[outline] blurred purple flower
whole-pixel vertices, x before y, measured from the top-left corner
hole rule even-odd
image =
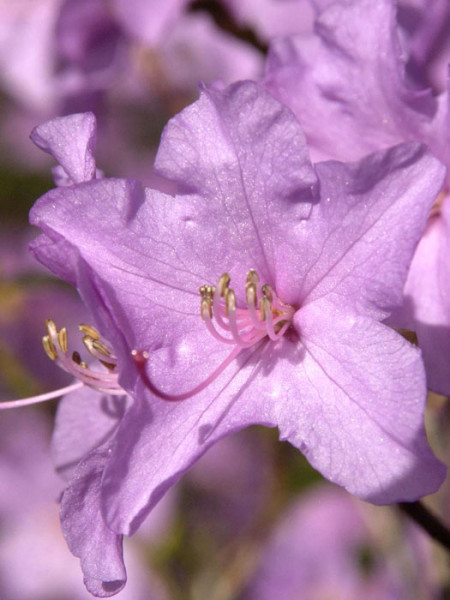
[[[0,421],[0,525],[2,534],[0,541],[0,597],[10,600],[47,600],[52,597],[61,600],[87,600],[91,597],[80,581],[78,561],[68,552],[59,526],[57,501],[62,485],[54,473],[48,451],[48,440],[50,433],[50,424],[43,414],[31,409],[23,411],[4,413]],[[127,559],[130,575],[130,586],[119,596],[124,600],[162,600],[167,598],[163,585],[138,553],[138,548],[130,544],[127,548]]]
[[[79,323],[85,321],[87,317],[85,308],[73,289],[54,278],[48,277],[48,271],[36,262],[28,251],[28,244],[31,238],[30,231],[26,234],[18,228],[9,228],[0,232],[0,392],[7,397],[50,389],[67,384],[67,375],[53,366],[42,351],[41,337],[45,329],[45,320],[51,315],[60,322],[64,322],[69,332]]]
[[[160,498],[215,441],[253,423],[280,427],[280,437],[296,445],[323,475],[376,504],[415,499],[439,488],[446,470],[431,454],[422,424],[425,395],[424,374],[419,352],[382,322],[400,302],[408,265],[444,176],[443,166],[418,144],[402,145],[354,164],[322,163],[312,168],[302,132],[292,114],[254,83],[244,82],[225,88],[204,89],[201,98],[167,125],[157,159],[159,171],[179,184],[180,195],[173,198],[141,186],[133,180],[97,179],[53,190],[40,199],[31,212],[31,222],[44,231],[32,247],[36,257],[58,275],[78,287],[100,330],[113,346],[120,384],[135,400],[122,416],[115,434],[81,461],[63,497],[62,517],[67,539],[95,580],[113,582],[94,591],[107,596],[122,577],[118,536],[133,533]],[[103,562],[93,561],[106,546],[110,554]],[[76,137],[64,141],[78,153]],[[236,294],[229,288],[230,276],[236,283]],[[218,280],[216,288],[204,286]]]
[[[390,0],[355,0],[331,3],[326,0],[315,2],[325,7],[317,19],[314,34],[291,37],[274,42],[267,65],[266,86],[275,96],[292,108],[304,128],[313,156],[317,159],[334,158],[340,160],[355,160],[371,152],[408,140],[425,142],[436,156],[449,167],[450,163],[450,119],[448,90],[436,97],[431,90],[412,87],[410,78],[405,76],[405,54],[402,43],[413,52],[415,70],[421,69],[422,81],[427,80],[427,57],[433,57],[430,38],[431,31],[440,31],[450,17],[448,3],[415,1],[419,21],[414,32],[400,36],[397,24],[395,3]],[[443,394],[450,394],[448,359],[450,352],[450,282],[445,257],[450,241],[450,224],[448,220],[449,183],[447,179],[411,266],[410,273],[405,289],[405,307],[390,323],[417,332],[427,371],[428,388]],[[449,29],[444,27],[441,33],[446,44],[450,42]],[[405,17],[405,8],[399,15]]]
[[[261,77],[264,67],[263,54],[250,45],[217,28],[209,15],[200,13],[182,15],[172,26],[168,35],[161,40],[155,52],[142,54],[141,65],[147,79],[150,93],[159,92],[176,98],[187,94],[191,100],[198,95],[198,82],[209,84],[218,81],[227,84],[244,79],[255,79]]]
[[[186,478],[193,500],[188,504],[190,521],[197,527],[201,527],[211,535],[219,539],[220,546],[260,524],[260,519],[270,502],[273,491],[271,484],[274,473],[268,444],[254,429],[243,431],[223,439],[215,445],[193,466]]]
[[[189,0],[167,0],[162,3],[158,0],[112,0],[112,7],[117,18],[131,37],[139,40],[149,46],[157,46],[166,38],[172,26],[179,19]]]
[[[450,5],[447,0],[400,0],[397,9],[397,19],[399,24],[401,39],[407,51],[406,73],[412,82],[424,88],[431,87],[438,93],[447,89],[448,81],[447,67],[450,62],[450,35],[448,34],[450,25]]]
[[[437,587],[433,582],[433,574],[426,570],[423,564],[415,564],[417,571],[406,569],[399,557],[400,539],[395,540],[394,548],[389,552],[389,545],[393,545],[389,535],[395,525],[387,514],[382,515],[336,488],[326,485],[321,485],[310,491],[290,506],[276,527],[262,553],[257,569],[247,590],[242,596],[243,600],[285,600],[329,598],[347,600],[394,600],[420,597],[437,598]],[[423,534],[408,524],[412,538],[416,538],[413,545],[420,548],[419,556],[423,557],[430,553],[430,544]]]
[[[273,42],[267,63],[266,85],[270,92],[292,109],[302,125],[314,160],[334,159],[347,161],[359,159],[371,152],[410,140],[418,140],[430,144],[431,149],[442,159],[446,159],[446,132],[438,130],[447,112],[443,98],[439,104],[429,90],[419,90],[408,85],[405,79],[402,49],[398,35],[395,6],[391,0],[372,2],[368,0],[353,0],[342,2],[323,2],[329,6],[319,13],[313,33],[282,38]],[[371,27],[361,27],[363,23],[370,23]]]
[[[312,30],[314,11],[313,3],[309,0],[222,0],[242,26],[255,30],[261,38],[267,41],[279,36],[293,34]]]

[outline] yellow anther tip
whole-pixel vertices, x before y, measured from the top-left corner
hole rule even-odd
[[[84,324],[80,324],[78,327],[79,331],[86,335],[87,335],[94,339],[100,339],[100,335],[98,331],[93,327],[89,325]]]
[[[67,330],[64,326],[58,333],[58,342],[61,349],[64,354],[66,354],[68,349],[68,339]]]
[[[52,360],[56,360],[57,356],[57,352],[49,336],[43,336],[42,341],[43,347],[48,357]]]

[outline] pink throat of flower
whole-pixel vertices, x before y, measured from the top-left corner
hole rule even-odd
[[[229,287],[230,277],[226,272],[220,277],[216,286],[205,285],[200,288],[201,304],[201,316],[210,334],[219,341],[231,345],[233,349],[226,359],[201,383],[194,388],[184,393],[175,395],[169,394],[157,388],[152,382],[147,372],[146,365],[149,358],[148,352],[134,350],[132,354],[137,368],[146,387],[154,394],[162,399],[170,401],[180,401],[188,399],[206,389],[234,360],[243,349],[251,347],[267,337],[274,342],[278,341],[291,325],[295,310],[292,306],[284,304],[277,296],[273,289],[267,284],[261,285],[257,273],[251,269],[247,274],[245,294],[245,308],[237,308],[235,292]]]

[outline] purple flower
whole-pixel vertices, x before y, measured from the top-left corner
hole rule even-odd
[[[53,366],[42,351],[41,339],[43,323],[50,314],[60,322],[64,323],[68,330],[87,319],[87,315],[83,305],[72,288],[61,284],[59,280],[48,277],[48,271],[37,263],[28,251],[28,244],[31,238],[29,229],[26,234],[18,228],[10,227],[0,231],[0,373],[0,394],[5,397],[35,393],[64,385],[67,381],[67,375]]]
[[[187,0],[171,0],[161,3],[156,0],[134,0],[130,3],[123,0],[113,0],[112,6],[117,18],[133,38],[140,40],[146,45],[155,46],[161,43],[167,35],[170,28],[180,17],[187,3]]]
[[[248,27],[255,30],[263,39],[268,40],[283,35],[287,35],[311,30],[313,21],[314,9],[310,0],[285,0],[281,2],[278,0],[223,0],[223,2],[234,15],[237,21],[244,27]]]
[[[36,256],[59,276],[76,285],[95,318],[99,331],[109,340],[108,357],[114,355],[115,393],[126,390],[134,400],[121,419],[115,434],[81,461],[63,498],[62,523],[87,566],[95,564],[96,580],[110,581],[120,571],[117,552],[106,566],[88,559],[98,555],[105,535],[110,549],[121,534],[132,534],[167,490],[218,439],[253,423],[279,427],[281,438],[297,446],[323,475],[375,504],[415,499],[439,488],[446,472],[428,447],[423,424],[425,381],[420,352],[382,322],[401,301],[408,266],[435,196],[443,183],[444,167],[419,144],[406,144],[368,157],[356,164],[324,163],[311,167],[303,135],[293,114],[251,81],[224,88],[204,88],[200,100],[174,118],[165,130],[157,159],[158,170],[178,184],[180,195],[173,197],[142,187],[133,180],[102,179],[54,189],[38,201],[31,213],[31,222],[44,231],[32,247]],[[106,378],[85,382],[104,391]],[[59,361],[65,361],[64,342],[56,350]],[[59,336],[52,330],[50,340],[58,347]],[[106,585],[101,594],[115,593]]]
[[[442,149],[443,135],[435,136],[443,115],[430,90],[419,90],[410,86],[405,79],[402,49],[397,32],[396,11],[392,1],[351,0],[347,2],[333,2],[318,15],[313,34],[298,35],[277,40],[273,43],[267,64],[266,85],[269,91],[293,110],[303,127],[314,159],[356,160],[371,152],[408,140],[419,140],[429,144],[437,155],[444,159]],[[371,23],[369,28],[361,23]]]
[[[262,54],[252,46],[236,38],[216,27],[208,14],[198,13],[182,15],[171,28],[170,32],[160,43],[154,55],[149,54],[145,74],[153,93],[158,92],[164,96],[169,90],[173,101],[184,97],[192,100],[198,96],[198,82],[213,83],[218,80],[226,84],[243,79],[254,79],[262,75],[264,62]]]
[[[450,38],[448,31],[450,20],[450,4],[445,0],[400,0],[397,11],[397,18],[401,31],[401,37],[408,54],[408,60],[406,64],[406,72],[413,82],[422,87],[431,87],[439,92],[447,89],[447,66],[450,61]]]
[[[272,533],[263,551],[258,567],[246,592],[242,597],[246,600],[293,600],[299,598],[328,598],[384,600],[415,597],[411,593],[412,587],[422,598],[437,598],[437,587],[433,580],[436,575],[425,562],[431,552],[430,544],[421,531],[408,524],[408,537],[415,552],[403,546],[400,538],[393,538],[393,531],[398,527],[393,514],[381,513],[374,507],[367,506],[330,485],[319,485],[288,507]],[[409,559],[409,567],[405,570],[405,554]]]
[[[52,467],[48,451],[48,444],[50,425],[41,413],[30,409],[22,411],[3,413],[0,422],[0,522],[2,533],[0,541],[0,596],[9,600],[46,600],[50,598],[60,598],[66,600],[88,600],[90,596],[80,581],[78,561],[68,551],[59,527],[57,499],[62,486]],[[121,594],[122,599],[143,600],[164,600],[168,597],[161,582],[150,566],[145,563],[136,545],[131,544],[127,548],[128,569],[130,574],[130,586]]]
[[[395,4],[390,0],[333,2],[321,12],[316,22],[314,34],[287,38],[274,43],[267,67],[266,86],[275,96],[292,108],[304,128],[313,156],[322,159],[355,160],[368,153],[403,141],[414,140],[428,144],[432,152],[448,166],[450,162],[448,92],[433,96],[432,90],[412,87],[409,71],[414,71],[415,80],[428,81],[426,57],[433,58],[429,37],[432,31],[438,31],[449,16],[448,3],[433,2],[431,12],[429,3],[422,4],[426,16],[409,36],[404,30],[401,38],[397,26]],[[450,281],[446,267],[446,250],[450,243],[450,232],[448,218],[449,184],[447,179],[412,264],[405,290],[405,306],[391,323],[417,332],[427,371],[427,381],[429,389],[444,394],[450,394],[448,359],[450,352]],[[405,76],[405,54],[401,41],[414,53]],[[408,26],[406,7],[400,13]]]

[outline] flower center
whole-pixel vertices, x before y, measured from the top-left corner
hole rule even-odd
[[[295,311],[292,307],[281,302],[272,288],[269,284],[260,285],[259,278],[255,270],[251,270],[247,273],[246,288],[246,308],[237,308],[235,293],[229,286],[230,278],[227,272],[221,276],[216,286],[205,285],[200,288],[201,302],[201,315],[209,332],[218,340],[228,344],[236,345],[242,348],[250,347],[262,339],[267,335],[273,342],[281,338],[290,325]]]
[[[206,389],[234,360],[243,349],[248,348],[256,344],[267,336],[274,342],[280,339],[291,325],[295,310],[292,306],[284,304],[277,296],[272,287],[266,284],[260,285],[259,278],[255,270],[250,270],[247,274],[245,297],[246,308],[237,307],[235,292],[229,287],[230,279],[229,273],[225,273],[220,277],[216,286],[203,285],[199,290],[201,298],[201,316],[208,330],[214,338],[233,347],[232,351],[224,361],[201,383],[187,392],[175,395],[164,392],[155,386],[147,373],[146,366],[149,356],[148,352],[133,350],[132,355],[145,386],[154,394],[162,399],[170,401],[180,401],[188,399]]]

